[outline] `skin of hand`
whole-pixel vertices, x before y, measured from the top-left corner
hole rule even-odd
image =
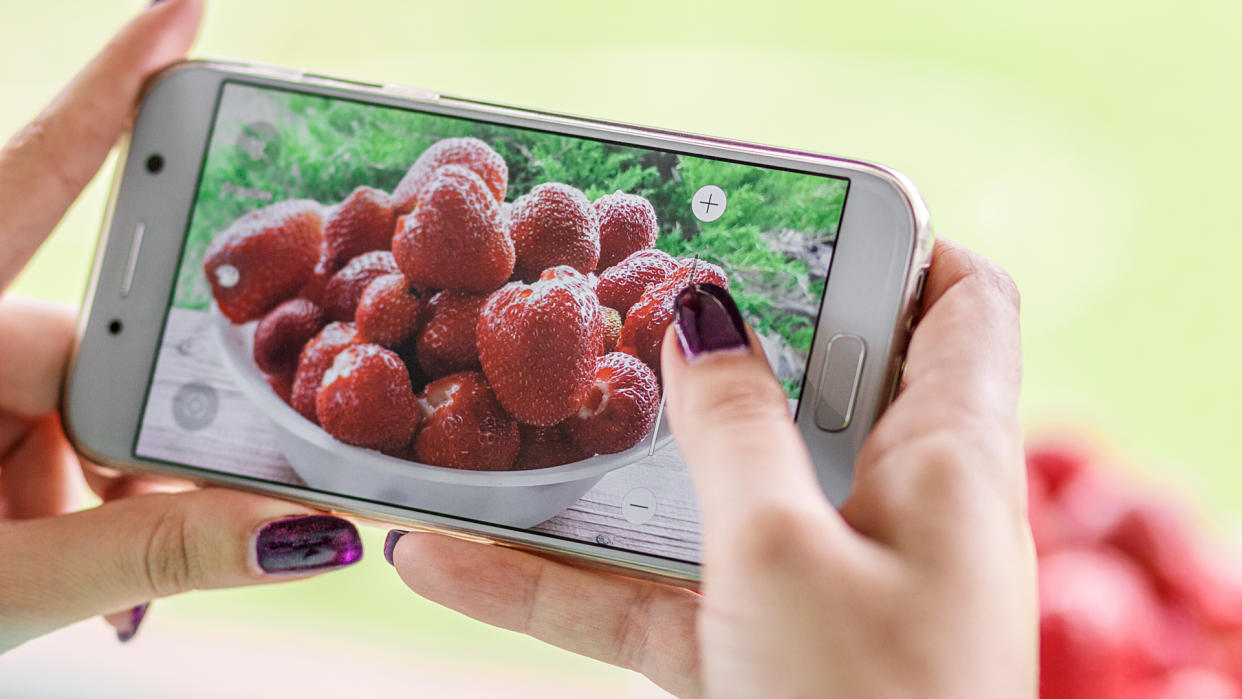
[[[1017,290],[1006,274],[990,261],[945,240],[936,244],[919,324],[911,339],[903,389],[869,436],[857,457],[853,492],[838,512],[824,498],[803,443],[753,333],[748,347],[686,357],[670,327],[661,356],[669,419],[697,486],[703,529],[701,593],[565,564],[520,551],[425,533],[400,535],[391,553],[399,575],[416,593],[482,621],[527,634],[590,657],[639,671],[677,696],[800,697],[1032,697],[1036,689],[1038,633],[1034,551],[1026,521],[1025,475],[1017,410],[1021,371]]]
[[[362,555],[357,530],[345,520],[313,514],[310,508],[248,494],[215,489],[168,493],[169,481],[119,474],[79,460],[66,438],[57,411],[74,335],[73,309],[0,295],[0,520],[0,652],[74,621],[105,613],[123,641],[131,637],[150,600],[196,588],[226,587],[301,577],[351,563]],[[162,67],[182,57],[196,35],[202,12],[202,0],[167,0],[149,7],[132,20],[32,123],[13,137],[0,152],[0,290],[6,289],[93,176],[129,123],[144,81]],[[97,507],[70,513],[88,485],[105,503]]]

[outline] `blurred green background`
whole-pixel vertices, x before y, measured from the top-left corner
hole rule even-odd
[[[1026,373],[1022,412],[1028,426],[1072,424],[1116,446],[1149,477],[1198,497],[1214,522],[1225,524],[1242,508],[1242,482],[1234,453],[1242,378],[1237,282],[1242,243],[1236,210],[1237,165],[1242,159],[1242,3],[1210,0],[1149,4],[1117,1],[814,3],[569,3],[253,2],[210,1],[197,54],[239,57],[507,102],[877,160],[910,174],[929,202],[937,231],[992,255],[1011,271],[1023,292]],[[327,658],[407,657],[411,667],[460,667],[464,678],[500,676],[513,693],[637,696],[650,691],[628,675],[471,622],[408,596],[378,555],[379,532],[363,565],[319,580],[256,590],[202,593],[157,603],[137,644],[111,661],[135,678],[153,666],[141,656],[185,629],[203,629],[203,639],[280,632],[337,650]],[[0,132],[10,133],[27,120],[140,4],[136,2],[17,3],[4,0],[0,25]],[[65,220],[16,287],[18,292],[75,302],[81,297],[104,203],[106,177],[100,177]],[[62,643],[76,655],[102,653],[109,640],[99,623]],[[409,694],[418,693],[420,672],[410,671]],[[305,688],[326,687],[307,674]]]

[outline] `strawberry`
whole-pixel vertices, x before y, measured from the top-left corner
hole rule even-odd
[[[421,199],[421,194],[438,169],[447,165],[459,165],[477,174],[496,202],[503,202],[507,191],[508,169],[503,158],[484,142],[475,137],[441,139],[424,151],[393,191],[392,199],[397,215],[404,215],[414,210]]]
[[[606,306],[601,307],[603,314],[603,329],[602,336],[603,342],[602,353],[606,354],[615,351],[621,330],[622,326],[622,319],[620,313],[616,310]]]
[[[1242,686],[1227,675],[1205,667],[1190,666],[1177,669],[1162,676],[1141,681],[1118,696],[1128,699],[1242,699]]]
[[[317,305],[305,299],[295,298],[284,302],[271,311],[260,320],[256,327],[253,340],[253,354],[257,366],[267,374],[292,374],[297,367],[298,359],[304,345],[319,332],[325,323],[324,313]]]
[[[296,294],[310,277],[317,260],[323,225],[322,207],[316,202],[308,200],[290,200],[268,206],[240,217],[226,230],[214,238],[205,251],[203,268],[213,296],[222,313],[235,324],[258,319],[280,303]]]
[[[503,406],[519,421],[541,426],[554,425],[578,410],[591,383],[596,359],[602,347],[602,314],[598,301],[587,285],[568,279],[548,279],[529,285],[513,281],[491,295],[481,311],[477,327],[477,340],[481,365],[493,390]]]
[[[1153,645],[1161,630],[1159,611],[1153,592],[1139,569],[1123,556],[1107,550],[1067,549],[1041,559],[1039,571],[1040,635],[1041,663],[1040,696],[1045,699],[1072,697],[1122,697],[1121,689],[1155,669]]]
[[[322,306],[330,319],[335,321],[348,322],[354,320],[358,303],[366,287],[378,277],[399,272],[392,253],[385,251],[372,251],[354,258],[332,276],[324,289]]]
[[[648,288],[663,281],[670,274],[679,267],[679,263],[665,252],[655,249],[636,251],[620,262],[602,271],[596,289],[601,304],[617,309],[624,316]]]
[[[422,300],[410,287],[403,275],[396,273],[376,277],[365,288],[358,302],[355,317],[356,328],[365,340],[389,348],[396,348],[403,344],[416,333],[422,307]]]
[[[593,383],[584,402],[577,412],[562,423],[564,430],[577,445],[589,454],[621,452],[633,446],[649,433],[656,421],[660,397],[659,384],[653,371],[636,357],[621,352],[613,352],[602,356],[597,360]]]
[[[299,297],[306,299],[318,305],[322,303],[323,295],[328,283],[339,268],[331,266],[326,252],[322,247],[316,264],[309,278],[298,293]]]
[[[525,470],[551,467],[579,461],[589,456],[570,439],[559,425],[540,427],[520,423],[521,447],[513,470]]]
[[[364,185],[357,188],[341,203],[333,209],[325,224],[323,244],[328,268],[338,269],[354,258],[368,252],[390,249],[396,218],[388,195],[383,191]]]
[[[496,289],[512,274],[515,257],[514,248],[501,219],[498,204],[477,174],[460,166],[449,165],[439,169],[423,188],[418,208],[400,220],[393,242],[393,253],[401,270],[412,283],[432,288],[482,293]]]
[[[1058,494],[1065,483],[1077,473],[1089,467],[1093,457],[1091,448],[1074,438],[1045,438],[1027,448],[1026,461],[1028,471],[1037,474],[1043,480],[1050,495],[1054,496]]]
[[[1184,514],[1168,504],[1156,501],[1133,502],[1115,521],[1103,538],[1105,543],[1127,555],[1144,570],[1162,595],[1185,605],[1200,622],[1215,628],[1242,628],[1242,587],[1228,578],[1202,556],[1184,521]]]
[[[360,344],[341,350],[324,376],[316,401],[318,418],[324,430],[340,441],[357,446],[379,450],[400,448],[412,442],[420,419],[420,414],[405,365],[396,354],[376,344]]]
[[[567,184],[550,182],[538,185],[513,203],[509,223],[509,228],[516,253],[515,275],[524,281],[534,281],[546,268],[566,264],[585,274],[595,269],[599,261],[600,249],[599,228],[594,211],[583,193]]]
[[[278,397],[288,405],[291,401],[293,378],[293,373],[282,373],[280,374],[265,374],[265,379],[269,386]]]
[[[503,410],[482,373],[475,371],[465,371],[443,377],[429,384],[417,400],[423,416],[423,425],[415,440],[414,447],[419,462],[437,466],[471,470],[507,470],[512,467],[518,455],[520,440],[518,424]]]
[[[349,347],[364,343],[353,323],[332,322],[325,327],[305,345],[300,354],[292,388],[291,406],[313,423],[318,421],[316,403],[323,376],[330,367],[337,354]]]
[[[597,198],[593,205],[599,224],[600,240],[600,250],[599,269],[606,269],[620,262],[636,251],[653,248],[656,243],[658,228],[655,210],[646,198],[619,191]]]
[[[440,377],[463,370],[480,368],[476,336],[479,314],[488,296],[449,291],[441,291],[430,299],[427,309],[427,321],[418,335],[416,352],[417,362],[429,376]]]
[[[709,283],[728,288],[728,279],[717,265],[701,261],[685,261],[662,282],[648,288],[627,313],[618,341],[617,350],[634,355],[649,365],[659,378],[660,372],[660,352],[665,331],[674,316],[674,303],[676,296],[690,284],[690,269],[694,269],[694,283]]]

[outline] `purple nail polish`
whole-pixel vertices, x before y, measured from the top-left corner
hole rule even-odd
[[[133,638],[136,633],[148,610],[150,603],[143,603],[132,608],[129,614],[125,619],[127,627],[117,629],[117,638],[122,643],[127,642]]]
[[[267,573],[298,573],[346,566],[358,561],[362,555],[362,544],[355,525],[343,519],[327,515],[310,515],[278,520],[264,525],[257,535],[256,554],[259,567]]]
[[[749,347],[750,342],[739,309],[727,291],[719,286],[707,283],[696,283],[688,286],[677,295],[674,305],[674,326],[683,354],[690,359],[716,351]]]
[[[400,538],[410,532],[406,530],[394,529],[388,532],[385,542],[383,552],[385,560],[391,565],[394,565],[393,554],[396,545]]]

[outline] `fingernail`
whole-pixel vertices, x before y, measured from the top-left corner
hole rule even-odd
[[[144,603],[134,607],[130,610],[129,614],[124,616],[122,624],[117,630],[117,638],[122,643],[127,642],[133,638],[136,633],[148,610],[150,603]]]
[[[749,339],[745,330],[745,324],[736,303],[725,289],[714,284],[696,283],[688,286],[676,296],[674,307],[674,326],[683,353],[688,359],[723,350],[749,347]]]
[[[393,554],[396,545],[402,536],[410,532],[406,530],[394,529],[388,532],[385,542],[383,552],[385,560],[391,565],[394,565]]]
[[[298,573],[347,566],[362,558],[362,544],[355,525],[343,519],[327,515],[308,515],[273,521],[262,527],[256,538],[256,554],[259,567],[266,573]]]

